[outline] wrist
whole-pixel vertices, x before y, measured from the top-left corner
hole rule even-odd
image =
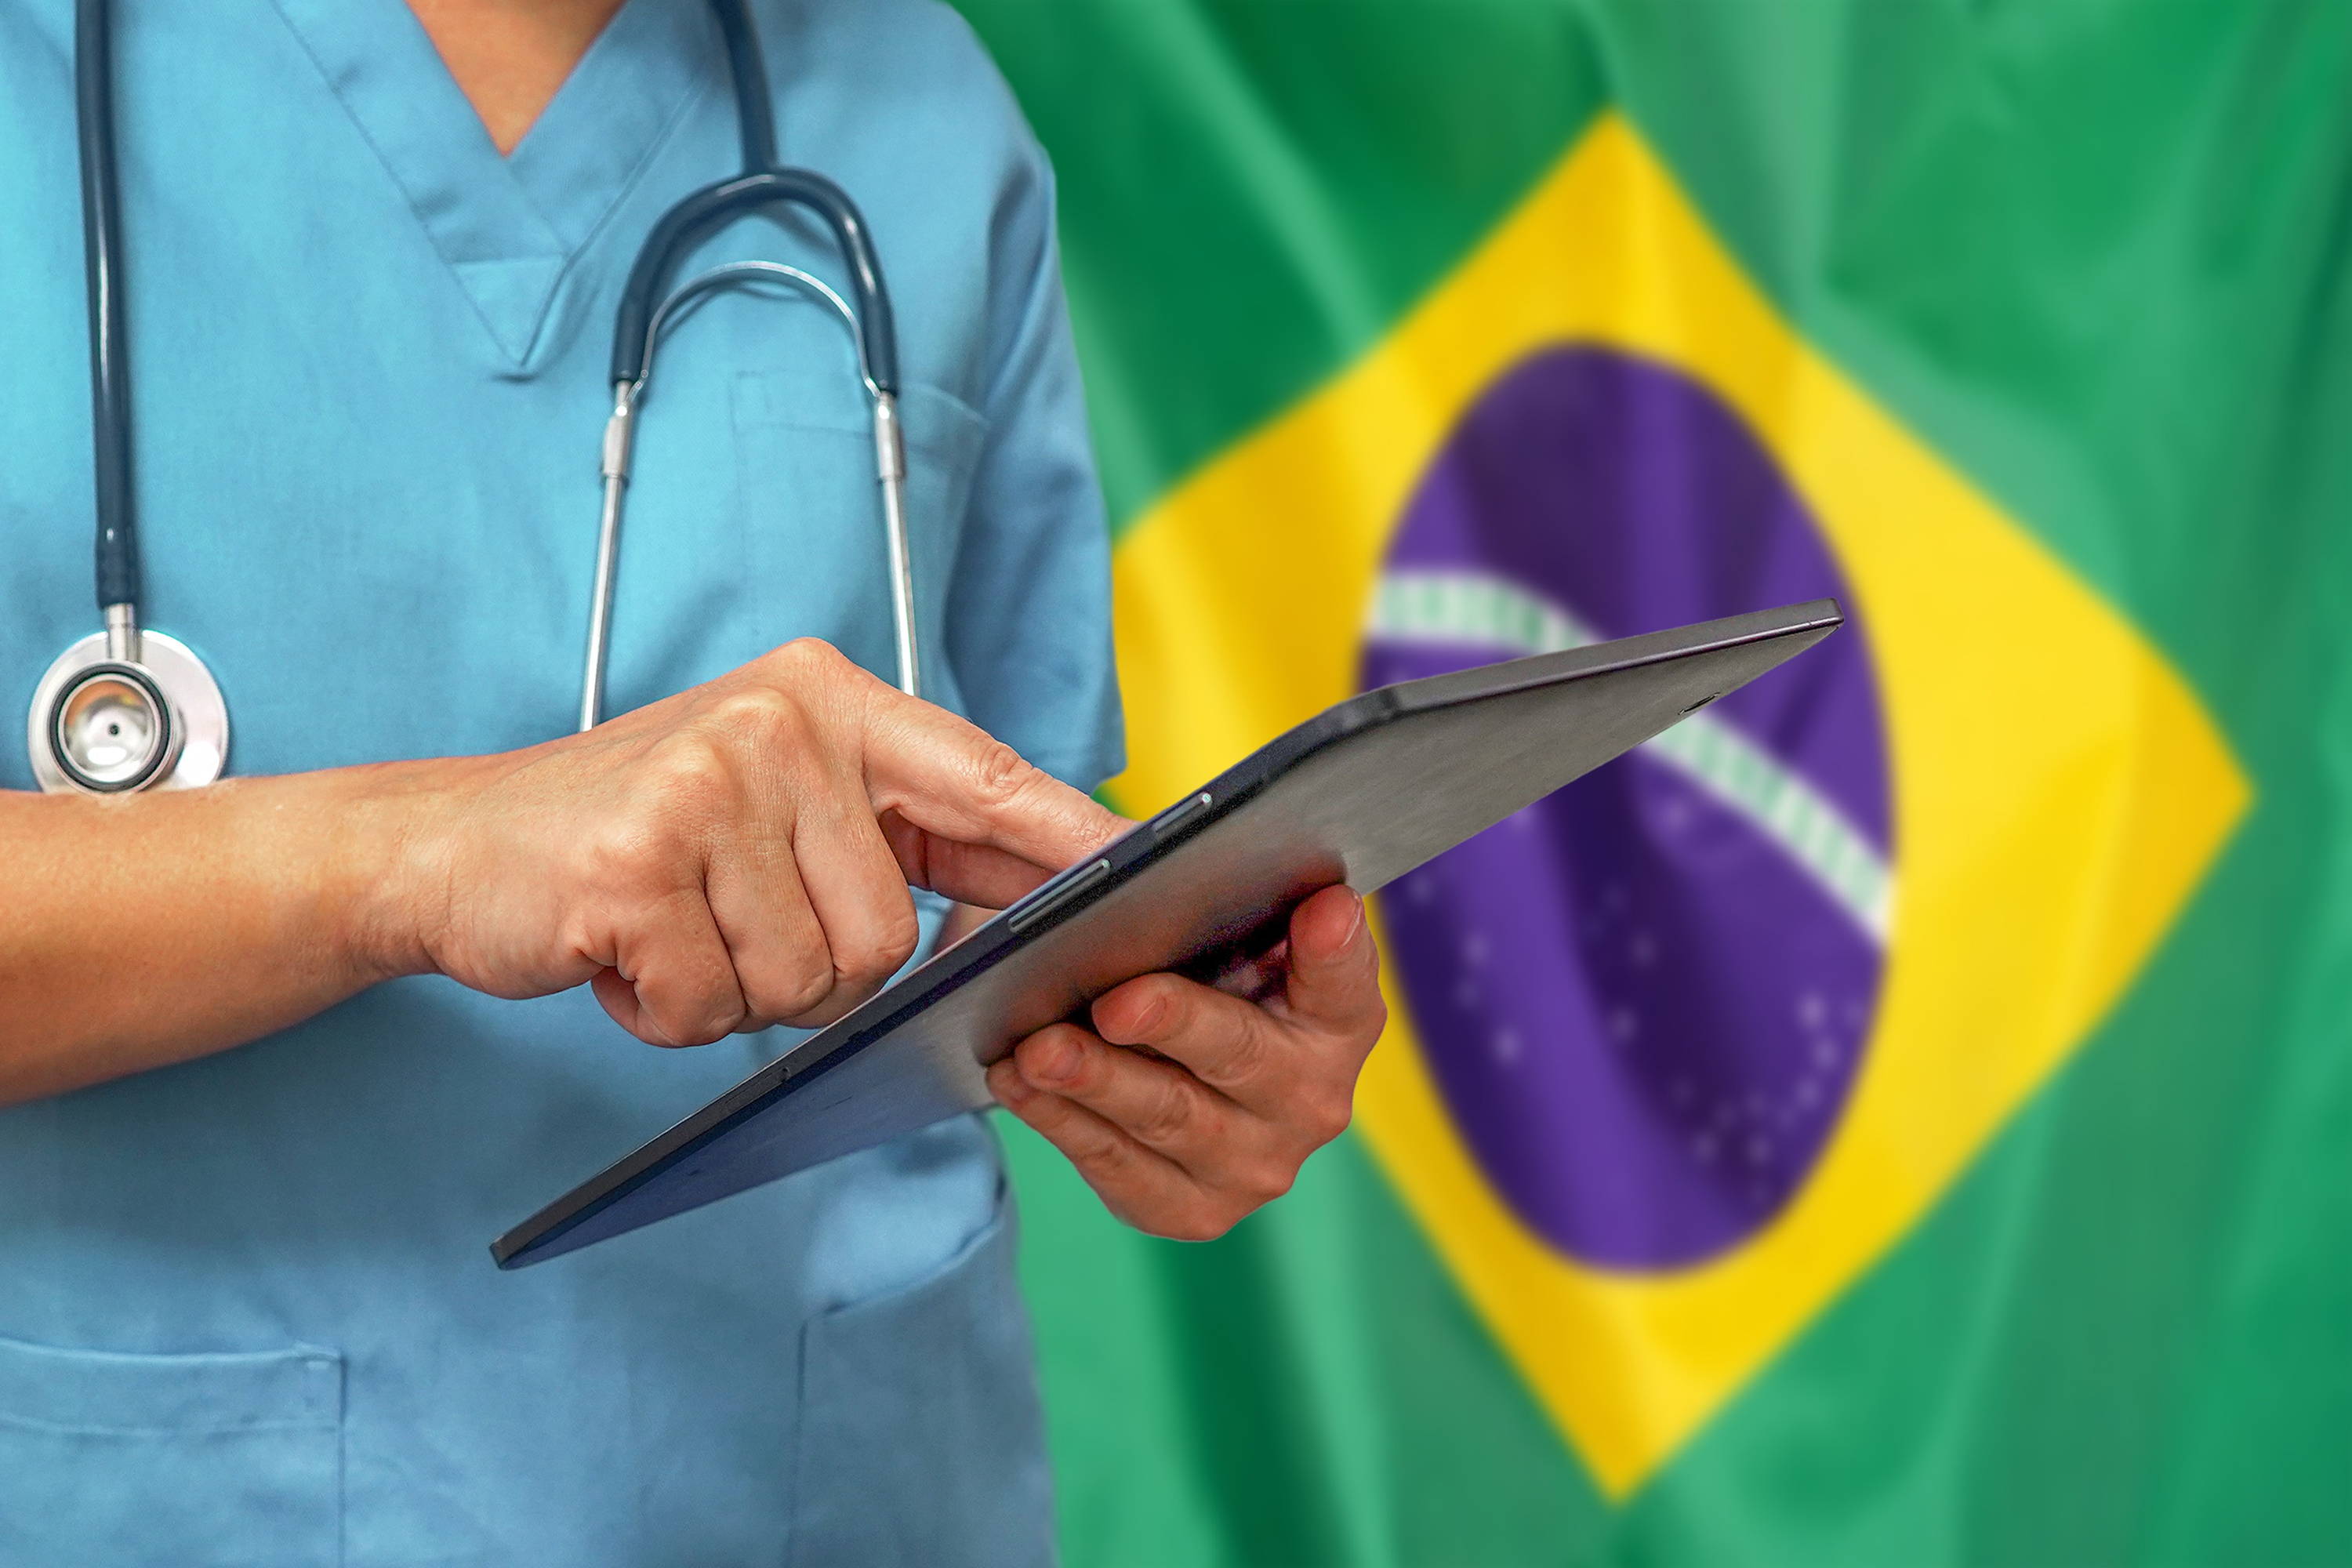
[[[446,779],[453,760],[379,764],[350,770],[352,787],[340,816],[343,841],[334,862],[342,868],[341,886],[332,894],[340,916],[332,924],[342,934],[347,958],[366,984],[407,975],[439,973],[436,957],[450,920],[453,884],[452,821],[457,798]]]

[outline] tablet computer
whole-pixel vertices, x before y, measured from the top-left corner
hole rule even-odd
[[[1033,1031],[1076,1015],[1110,988],[1141,973],[1169,969],[1207,977],[1280,940],[1290,910],[1313,891],[1339,881],[1367,894],[1609,761],[1828,636],[1843,620],[1835,602],[1822,600],[1403,682],[1360,694],[1297,726],[1035,890],[724,1094],[499,1236],[490,1249],[502,1268],[541,1261],[991,1103],[983,1069]]]

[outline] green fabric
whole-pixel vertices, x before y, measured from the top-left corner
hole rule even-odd
[[[2115,604],[2184,672],[2254,783],[2254,809],[2116,1015],[1916,1231],[1624,1505],[1605,1504],[1469,1310],[1360,1144],[1319,1155],[1292,1196],[1219,1245],[1178,1248],[1123,1234],[1040,1144],[1013,1139],[1069,1558],[1075,1563],[2327,1563],[2352,1554],[2352,5],[2101,0],[962,0],[1057,163],[1068,278],[1116,523],[1365,349],[1487,230],[1603,106],[1630,116],[1729,247],[1803,334]]]
[[[1116,532],[1187,471],[1370,345],[1557,156],[1604,100],[1591,34],[1569,8],[1515,0],[971,0],[962,6],[997,58],[1055,165],[1061,198],[1065,275],[1089,389],[1097,444]]]

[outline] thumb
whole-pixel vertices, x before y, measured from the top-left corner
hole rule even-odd
[[[1291,918],[1283,1011],[1299,1023],[1333,1033],[1349,1033],[1378,1019],[1385,1010],[1377,984],[1377,952],[1365,918],[1363,900],[1345,885],[1324,889],[1297,906]]]

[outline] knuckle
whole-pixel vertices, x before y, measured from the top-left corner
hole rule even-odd
[[[706,1013],[684,1021],[680,1026],[671,1031],[673,1042],[682,1047],[697,1047],[715,1043],[731,1031],[730,1024]]]
[[[913,953],[920,939],[919,921],[909,899],[883,916],[866,940],[855,945],[846,960],[836,962],[843,977],[863,983],[879,982],[896,972]]]
[[[629,903],[636,902],[670,881],[667,872],[672,860],[674,848],[667,819],[629,816],[604,820],[582,838],[578,847],[584,880],[590,888]]]
[[[649,763],[659,798],[669,803],[699,809],[730,790],[733,773],[724,748],[713,735],[699,730],[682,730],[664,738]]]
[[[975,751],[971,763],[972,794],[982,805],[993,808],[1013,805],[1034,784],[1038,773],[1008,743],[990,738]]]
[[[911,943],[901,944],[890,934],[871,941],[860,942],[835,952],[834,973],[839,984],[861,989],[877,985],[895,973],[911,951]]]
[[[1129,1145],[1118,1138],[1090,1126],[1082,1138],[1081,1145],[1071,1152],[1073,1162],[1091,1176],[1102,1179],[1115,1179],[1129,1167],[1131,1157]]]
[[[877,691],[894,691],[834,645],[819,637],[805,637],[788,642],[769,657],[768,668],[790,691],[828,694],[834,700],[870,697]]]
[[[837,985],[853,990],[862,990],[886,978],[894,966],[888,963],[884,950],[877,944],[861,942],[835,947],[833,955],[833,979]]]
[[[1264,1079],[1274,1066],[1275,1034],[1262,1013],[1253,1011],[1244,1015],[1223,1072],[1224,1080],[1236,1087],[1251,1086]]]
[[[782,1019],[794,1018],[816,1009],[831,996],[836,983],[834,970],[830,963],[812,962],[785,967],[761,990],[757,1010],[763,1016]]]
[[[1352,1121],[1352,1094],[1343,1089],[1323,1089],[1308,1098],[1303,1120],[1304,1127],[1317,1147],[1329,1143],[1347,1131]]]
[[[782,668],[815,675],[835,675],[856,666],[836,647],[821,637],[801,637],[782,645],[770,658]]]
[[[804,708],[788,692],[769,685],[751,684],[734,689],[715,702],[709,715],[712,724],[730,740],[762,750],[797,750],[806,742],[809,726]]]
[[[1183,1081],[1170,1075],[1161,1077],[1134,1124],[1135,1134],[1148,1143],[1167,1143],[1180,1139],[1192,1128],[1198,1112],[1198,1100]]]
[[[778,927],[765,931],[734,957],[734,969],[741,989],[747,1016],[761,1023],[798,1020],[820,1007],[830,998],[837,984],[834,962],[822,936]]]
[[[1226,1235],[1245,1213],[1225,1202],[1206,1196],[1181,1205],[1160,1229],[1160,1234],[1170,1239],[1198,1243],[1214,1241]]]
[[[687,1048],[709,1045],[727,1036],[740,1019],[738,1010],[715,994],[701,994],[683,999],[670,1008],[655,1011],[652,1019],[669,1045]]]
[[[1249,1211],[1286,1195],[1294,1186],[1299,1168],[1299,1163],[1278,1157],[1269,1157],[1253,1166],[1244,1177],[1238,1194],[1247,1205]]]

